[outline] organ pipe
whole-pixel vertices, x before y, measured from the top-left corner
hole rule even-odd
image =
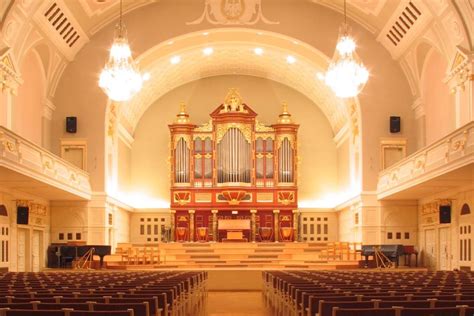
[[[284,183],[289,183],[293,182],[293,151],[290,142],[288,138],[284,138],[279,149],[278,154],[279,176],[279,182]]]
[[[189,183],[189,171],[190,153],[185,140],[181,138],[178,142],[176,146],[175,153],[175,183]]]
[[[250,183],[251,157],[250,158],[251,153],[250,146],[242,132],[237,128],[230,128],[225,134],[218,146],[217,154],[218,153],[217,161],[218,169],[218,183]]]

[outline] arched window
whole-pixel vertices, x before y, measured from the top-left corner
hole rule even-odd
[[[471,213],[470,210],[470,208],[468,204],[466,203],[464,204],[463,205],[461,209],[461,215],[467,215]]]

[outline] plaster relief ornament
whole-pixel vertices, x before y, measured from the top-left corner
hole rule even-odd
[[[253,25],[261,21],[266,24],[279,24],[279,22],[271,21],[264,17],[262,10],[261,0],[205,0],[205,6],[202,15],[194,21],[188,22],[185,24],[190,25],[200,24],[205,20],[209,23],[215,25]]]

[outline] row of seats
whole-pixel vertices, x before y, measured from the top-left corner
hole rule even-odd
[[[53,272],[31,273],[8,273],[0,274],[0,315],[106,315],[109,311],[111,316],[116,315],[152,316],[185,315],[191,311],[200,309],[205,299],[207,276],[207,272],[196,272],[178,271],[174,272],[160,271],[148,272],[144,271],[130,272],[90,272]],[[55,314],[48,314],[54,310]]]
[[[470,311],[474,304],[474,275],[470,272],[410,272],[352,271],[264,271],[262,275],[264,286],[264,295],[267,305],[271,307],[276,315],[306,315],[310,316],[351,315],[412,315],[421,316],[428,315],[425,311],[433,311],[435,315],[463,315]]]

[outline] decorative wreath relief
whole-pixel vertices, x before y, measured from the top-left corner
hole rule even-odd
[[[203,12],[200,17],[193,21],[185,23],[188,25],[200,24],[205,20],[209,23],[215,25],[252,25],[261,21],[266,24],[279,24],[279,22],[273,22],[264,17],[262,10],[261,0],[205,0],[205,6]]]

